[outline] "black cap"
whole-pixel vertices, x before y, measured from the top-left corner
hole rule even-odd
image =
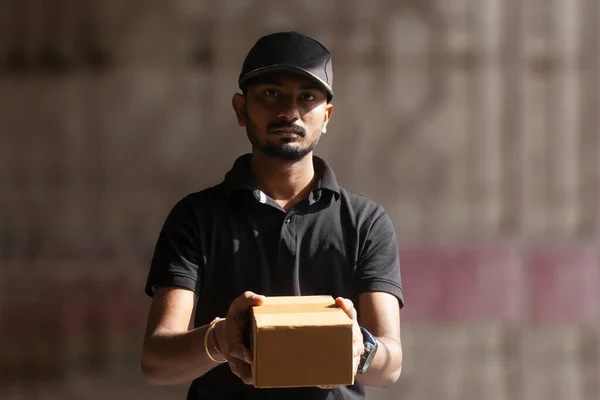
[[[333,96],[332,83],[332,66],[330,53],[323,45],[314,39],[293,31],[291,32],[280,32],[261,37],[254,45],[246,57],[238,81],[239,87],[243,90],[246,82],[251,79],[268,72],[290,72],[303,75],[314,80],[322,86],[328,94],[330,101]]]

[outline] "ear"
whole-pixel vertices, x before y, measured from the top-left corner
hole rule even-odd
[[[331,103],[327,103],[325,107],[326,107],[324,119],[324,122],[322,130],[322,134],[326,134],[326,128],[329,121],[331,117],[333,110],[333,106]]]
[[[247,123],[246,104],[246,97],[239,93],[235,93],[232,99],[232,105],[238,121],[239,127],[245,127]]]

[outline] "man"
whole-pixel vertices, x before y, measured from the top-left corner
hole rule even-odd
[[[364,399],[364,385],[385,386],[395,383],[401,372],[400,312],[403,302],[397,241],[390,218],[378,204],[339,186],[332,170],[323,160],[313,155],[313,150],[325,131],[333,110],[332,67],[330,54],[320,42],[295,32],[284,32],[265,36],[257,41],[245,59],[239,79],[240,92],[233,96],[232,103],[239,125],[245,128],[253,151],[238,158],[222,183],[185,197],[172,208],[159,235],[146,286],[146,293],[152,297],[141,362],[144,375],[152,384],[174,384],[192,381],[187,399]],[[248,325],[247,312],[251,306],[262,304],[267,295],[334,295],[338,304],[354,321],[355,386],[314,388],[258,389],[252,385],[250,351],[245,345],[244,332]]]

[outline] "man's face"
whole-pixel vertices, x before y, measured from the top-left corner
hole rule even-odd
[[[299,160],[310,154],[317,144],[322,134],[326,133],[326,126],[332,111],[332,105],[327,102],[327,93],[316,83],[308,78],[292,74],[278,74],[267,75],[252,83],[248,86],[246,96],[235,94],[233,101],[239,124],[246,127],[247,136],[255,149],[270,157],[293,161]]]

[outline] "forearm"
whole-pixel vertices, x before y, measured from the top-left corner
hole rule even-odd
[[[364,374],[355,376],[358,382],[368,386],[389,386],[395,383],[398,379],[400,375],[402,366],[402,348],[400,343],[392,338],[384,337],[377,337],[378,344],[378,350],[368,369]]]
[[[185,383],[203,375],[219,364],[208,358],[204,344],[205,335],[210,325],[206,325],[186,332],[163,332],[154,334],[147,337],[144,343],[142,355],[142,369],[146,378],[150,383],[159,385]],[[214,335],[214,328],[209,335],[207,344],[210,352],[213,357],[220,361],[221,357],[215,346]]]

